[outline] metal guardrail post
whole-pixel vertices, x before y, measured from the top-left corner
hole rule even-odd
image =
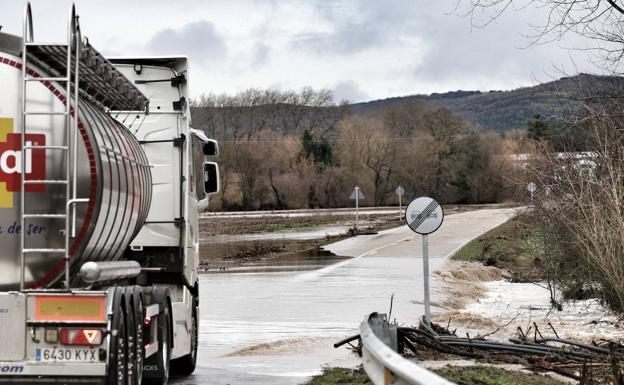
[[[371,323],[375,324],[379,324],[379,318],[385,318],[385,316],[374,313],[366,316],[360,327],[360,336],[362,344],[362,358],[364,368],[371,381],[376,385],[457,385],[419,366],[415,363],[404,358],[378,338],[371,327]]]

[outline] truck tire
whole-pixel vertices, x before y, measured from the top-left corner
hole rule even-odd
[[[172,334],[171,323],[171,315],[169,290],[156,287],[151,292],[149,296],[149,304],[158,304],[160,312],[157,317],[158,327],[158,352],[145,359],[144,367],[151,367],[150,371],[144,371],[143,376],[143,383],[151,385],[167,385],[170,373],[170,363]]]
[[[123,290],[116,287],[113,300],[113,309],[117,309],[113,313],[111,324],[111,329],[108,366],[107,385],[127,385],[127,372],[126,339],[126,319]]]
[[[137,286],[133,286],[133,304],[135,324],[135,344],[136,348],[135,353],[136,362],[135,371],[135,385],[142,385],[144,352],[144,347],[143,328],[144,312],[142,296],[142,289]]]
[[[142,308],[139,307],[141,315],[137,314],[137,304],[135,298],[135,287],[126,287],[124,291],[126,318],[126,333],[127,371],[128,385],[140,385],[140,378],[136,375],[141,372],[139,364],[142,364],[142,360],[138,359],[138,355],[142,353],[142,349],[139,348],[138,338],[142,339],[142,324],[143,320],[142,315]]]
[[[198,315],[199,309],[196,299],[193,299],[194,304],[192,313],[191,336],[191,351],[188,355],[172,360],[171,365],[172,373],[182,375],[189,375],[193,373],[195,369],[197,360],[199,319]]]

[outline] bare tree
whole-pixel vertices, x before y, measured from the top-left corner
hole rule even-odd
[[[587,49],[597,52],[600,59],[604,60],[604,64],[616,72],[621,72],[619,66],[624,53],[624,3],[620,0],[457,0],[456,8],[469,14],[473,27],[484,27],[510,9],[533,7],[546,11],[544,19],[532,25],[533,33],[529,35],[532,44],[554,41],[558,41],[568,34],[574,34],[588,38],[591,43],[589,47],[575,47],[579,49]]]
[[[389,135],[388,130],[384,129],[382,120],[352,116],[340,122],[341,138],[341,153],[344,164],[350,166],[356,183],[362,184],[362,180],[370,178],[371,185],[373,192],[373,204],[377,206],[385,204],[388,196],[395,187],[393,181],[397,165],[400,141]]]
[[[234,95],[227,95],[203,94],[192,102],[193,123],[219,139],[239,139],[245,136],[249,139],[259,132],[268,129],[281,134],[288,134],[297,133],[304,129],[310,129],[323,135],[335,129],[335,124],[344,112],[344,108],[335,105],[332,92],[326,89],[315,90],[309,87],[305,87],[298,92],[251,88]]]
[[[591,151],[579,153],[560,153],[544,152],[542,164],[534,168],[534,174],[547,191],[539,202],[538,211],[545,220],[548,232],[554,234],[553,250],[558,267],[565,267],[559,274],[559,282],[568,292],[578,293],[589,289],[600,292],[606,302],[619,311],[624,311],[624,141],[621,118],[624,114],[624,106],[618,96],[606,100],[602,97],[585,104],[586,113],[574,122],[588,130],[591,143]]]

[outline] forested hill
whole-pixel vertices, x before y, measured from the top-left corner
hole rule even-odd
[[[501,131],[526,128],[530,119],[537,113],[546,119],[550,117],[577,110],[579,105],[578,99],[588,94],[593,95],[616,92],[620,95],[624,94],[624,77],[616,77],[581,74],[534,86],[508,91],[460,91],[398,97],[348,105],[336,106],[331,102],[331,94],[305,89],[300,93],[278,92],[270,90],[250,90],[223,101],[215,99],[206,104],[196,103],[191,109],[194,127],[203,130],[210,136],[219,140],[249,138],[261,132],[272,132],[278,135],[301,135],[304,130],[310,130],[323,137],[331,137],[337,133],[337,125],[341,118],[350,112],[355,114],[383,116],[386,109],[396,107],[401,108],[401,104],[417,101],[430,107],[447,109],[463,119],[468,125],[478,129]]]
[[[413,100],[422,100],[443,108],[449,109],[475,127],[480,129],[502,131],[518,128],[526,128],[529,120],[534,114],[539,114],[544,117],[557,116],[564,112],[577,110],[578,103],[573,100],[588,94],[596,94],[610,92],[617,89],[621,95],[624,90],[624,78],[620,77],[602,76],[581,74],[571,77],[565,77],[558,80],[531,87],[520,88],[512,91],[491,91],[487,92],[473,91],[459,91],[426,95],[416,95],[378,100],[350,105],[354,113],[362,113],[380,110],[398,103]]]

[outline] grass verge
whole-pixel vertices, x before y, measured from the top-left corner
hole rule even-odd
[[[371,385],[372,383],[367,376],[363,369],[354,370],[342,368],[325,368],[322,374],[314,377],[304,384],[307,385]]]
[[[516,371],[511,371],[499,368],[482,366],[462,367],[454,367],[450,366],[434,371],[439,375],[459,385],[558,385],[563,385],[564,383],[543,375],[535,373],[528,373]]]
[[[564,385],[564,383],[540,374],[506,370],[501,368],[482,366],[456,367],[450,366],[433,371],[445,379],[460,385]],[[321,375],[315,376],[304,385],[371,385],[372,383],[368,378],[364,370],[360,368],[356,370],[339,368],[326,368]]]
[[[455,254],[452,259],[461,261],[480,262],[487,266],[492,266],[509,270],[515,281],[532,281],[543,278],[542,259],[540,258],[542,246],[536,229],[525,215],[519,215],[468,243]]]

